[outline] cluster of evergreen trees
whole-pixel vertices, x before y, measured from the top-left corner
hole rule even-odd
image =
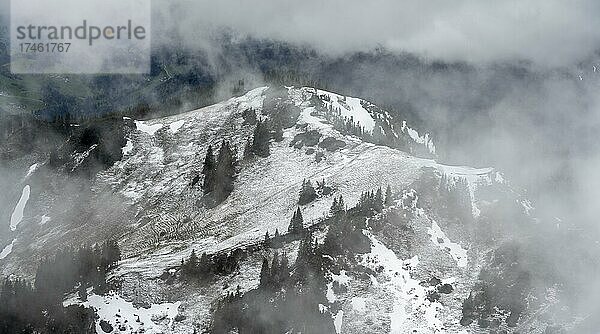
[[[463,221],[469,221],[472,217],[472,207],[471,196],[468,181],[464,178],[449,178],[445,173],[441,177],[439,187],[439,193],[441,197],[441,202],[440,200],[441,207],[449,217],[456,217]]]
[[[258,121],[255,128],[252,139],[248,139],[244,149],[244,159],[249,159],[255,156],[262,157],[268,157],[270,154],[270,144],[271,134],[266,121]]]
[[[246,108],[242,113],[242,117],[244,120],[244,122],[243,123],[247,125],[255,125],[257,122],[257,116],[256,111],[252,108]]]
[[[302,213],[299,207],[298,207],[296,211],[295,211],[288,227],[288,232],[291,234],[299,234],[303,232],[304,230],[303,218]]]
[[[315,200],[316,198],[329,195],[333,192],[333,189],[325,184],[324,178],[320,183],[317,179],[316,184],[317,184],[316,188],[313,186],[311,180],[304,179],[301,188],[299,195],[298,205],[305,205]]]
[[[359,122],[355,122],[353,117],[346,117],[341,114],[341,109],[332,107],[329,103],[325,108],[320,108],[323,112],[324,118],[330,122],[336,130],[343,134],[356,136],[367,142],[399,149],[406,151],[412,154],[416,154],[428,157],[432,155],[424,145],[417,144],[405,133],[394,129],[400,129],[403,125],[397,122],[392,125],[393,119],[381,117],[377,115],[383,115],[384,111],[375,105],[367,103],[362,106],[374,115],[375,125],[371,132],[367,131]],[[331,101],[328,95],[320,95],[319,98],[323,101]],[[316,101],[318,106],[320,101]],[[388,108],[389,111],[394,108]]]
[[[322,247],[327,254],[332,256],[358,252],[367,252],[370,248],[370,242],[361,231],[366,228],[366,218],[383,210],[384,206],[390,206],[393,202],[393,197],[391,188],[388,184],[386,191],[385,200],[380,187],[375,191],[369,191],[363,192],[359,201],[355,207],[347,209],[342,196],[335,197],[330,209],[329,226],[325,240]]]
[[[120,250],[116,242],[111,240],[95,247],[84,246],[78,249],[69,248],[58,253],[53,257],[43,260],[37,270],[35,280],[33,285],[23,280],[17,279],[6,279],[0,286],[0,334],[7,333],[95,333],[95,315],[93,310],[74,305],[65,308],[62,303],[64,294],[70,292],[78,285],[80,299],[87,300],[87,287],[93,286],[95,293],[101,294],[107,291],[106,275],[108,271],[116,266],[121,257]]]
[[[202,173],[204,176],[202,187],[204,194],[210,194],[210,199],[212,199],[212,204],[216,204],[220,203],[229,196],[229,194],[233,191],[236,174],[237,160],[235,151],[227,141],[223,140],[216,158],[213,152],[212,144],[208,149],[204,161]]]
[[[366,228],[366,219],[365,211],[356,207],[349,210],[342,206],[344,202],[341,196],[335,199],[330,210],[331,215],[328,219],[329,221],[327,233],[322,248],[323,252],[331,256],[342,255],[347,253],[364,252],[368,252],[370,248],[370,241],[361,231]]]
[[[72,290],[75,285],[79,284],[79,294],[81,299],[85,300],[87,297],[87,288],[92,285],[95,293],[100,294],[105,293],[108,288],[106,280],[106,276],[108,271],[116,266],[121,258],[120,250],[116,241],[111,240],[94,247],[86,246],[76,249],[68,248],[57,253],[55,257],[44,259],[39,266],[35,278],[35,289],[42,295],[47,297],[49,301],[60,298],[63,294]]]
[[[312,185],[311,181],[309,180],[304,179],[301,188],[299,196],[298,204],[303,205],[307,204],[311,202],[317,198],[317,195],[315,189]]]
[[[334,199],[331,207],[329,212],[331,216],[336,216],[345,213],[346,209],[346,208],[342,194],[338,197],[334,197]]]
[[[327,104],[326,111],[324,116],[327,121],[333,125],[335,129],[339,131],[343,134],[356,136],[360,138],[370,137],[372,134],[365,130],[364,126],[360,124],[360,122],[354,120],[352,116],[348,118],[343,116],[339,108],[333,108],[331,104]],[[320,95],[319,98],[324,101],[332,101],[328,95]]]
[[[290,277],[290,269],[287,256],[284,252],[280,258],[277,252],[276,252],[273,257],[271,265],[266,257],[263,260],[260,276],[260,287],[267,289],[279,289],[287,282]]]
[[[386,190],[385,199],[380,186],[376,191],[367,191],[362,193],[358,204],[356,208],[366,213],[373,211],[376,212],[381,212],[385,205],[389,206],[393,204],[393,197],[391,188],[388,184]]]
[[[56,300],[48,303],[41,293],[26,281],[18,279],[7,279],[0,284],[0,334],[12,334],[16,333],[31,334],[35,333],[40,334],[60,333],[69,334],[82,334],[95,333],[95,313],[93,309],[77,305],[63,307],[62,300]]]
[[[211,333],[229,333],[234,330],[241,334],[252,333],[281,333],[290,332],[315,333],[331,333],[335,332],[331,315],[326,312],[321,312],[319,304],[325,305],[327,301],[324,289],[326,281],[324,274],[323,258],[318,245],[311,234],[307,233],[301,242],[297,258],[293,266],[289,266],[286,254],[275,253],[271,261],[264,257],[261,270],[259,287],[243,294],[238,291],[227,296],[214,305]]]
[[[321,309],[318,304],[326,304],[324,287],[326,286],[325,271],[332,267],[331,256],[370,252],[370,241],[362,232],[366,227],[366,218],[382,210],[384,206],[393,205],[393,197],[391,187],[387,186],[385,198],[381,189],[364,192],[360,201],[355,207],[347,209],[343,196],[334,197],[326,223],[329,228],[323,244],[317,243],[310,230],[303,227],[302,213],[299,207],[294,213],[287,236],[293,235],[302,237],[295,263],[290,267],[286,254],[275,252],[271,260],[265,257],[262,262],[259,287],[243,294],[238,290],[213,304],[213,321],[210,333],[227,333],[234,331],[241,333],[278,333],[291,332],[314,333],[335,333],[330,313]],[[269,246],[283,237],[277,229],[273,238],[266,232],[264,244]]]
[[[210,279],[214,275],[230,275],[239,269],[239,263],[246,255],[244,251],[240,249],[236,249],[230,253],[222,253],[209,255],[204,252],[199,259],[194,249],[187,260],[182,260],[182,272],[188,277],[204,280]]]

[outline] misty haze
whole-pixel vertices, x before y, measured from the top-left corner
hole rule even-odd
[[[0,333],[238,333],[242,334],[325,333],[479,333],[600,334],[600,147],[600,3],[591,0],[424,1],[153,1],[129,0],[115,2],[58,0],[52,12],[39,10],[39,0],[0,1]],[[144,30],[144,38],[131,45],[128,39],[113,40],[109,31],[96,41],[16,39],[16,8],[25,10],[30,24],[64,26],[87,21],[103,27],[131,21]]]

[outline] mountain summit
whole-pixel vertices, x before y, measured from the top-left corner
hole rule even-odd
[[[4,276],[18,275],[42,285],[39,264],[55,254],[70,254],[81,263],[83,249],[97,255],[101,265],[92,266],[94,280],[87,282],[81,270],[65,288],[63,306],[81,305],[94,311],[93,326],[97,332],[154,333],[360,333],[464,333],[487,329],[497,332],[542,332],[552,327],[561,295],[560,282],[524,265],[527,253],[520,241],[510,237],[507,231],[520,230],[525,238],[534,233],[535,209],[497,170],[438,164],[433,136],[415,130],[399,115],[364,100],[309,87],[261,87],[214,105],[168,117],[140,120],[127,117],[90,126],[73,125],[67,143],[48,154],[33,154],[13,160],[14,184],[10,193],[15,202],[0,256],[0,267]]]

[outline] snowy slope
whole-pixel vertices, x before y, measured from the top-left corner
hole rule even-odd
[[[111,232],[118,234],[125,258],[112,275],[124,285],[118,294],[107,297],[91,296],[87,304],[96,307],[109,322],[115,307],[126,313],[143,312],[134,303],[157,305],[142,314],[151,318],[153,313],[168,313],[166,324],[156,325],[164,332],[188,333],[194,324],[206,324],[211,302],[220,294],[225,294],[238,284],[246,291],[256,286],[260,267],[260,254],[243,263],[243,268],[237,276],[220,279],[211,287],[190,293],[179,291],[182,285],[166,286],[160,276],[171,272],[191,251],[212,253],[259,242],[266,232],[286,231],[292,214],[296,210],[299,190],[304,179],[323,180],[334,189],[334,194],[317,200],[301,208],[305,223],[316,223],[327,214],[334,196],[342,195],[348,207],[357,204],[362,192],[390,185],[395,192],[406,190],[429,168],[439,173],[466,179],[469,185],[475,216],[479,215],[477,189],[480,184],[488,184],[497,178],[495,170],[442,165],[431,159],[419,158],[394,148],[366,142],[358,137],[340,133],[317,111],[313,97],[327,96],[323,102],[341,110],[342,115],[358,122],[372,132],[377,120],[391,117],[388,113],[376,114],[366,101],[310,88],[288,88],[287,101],[301,110],[295,126],[284,129],[283,142],[271,142],[271,156],[241,163],[234,190],[224,202],[211,210],[195,203],[202,195],[198,188],[190,186],[191,180],[199,173],[208,144],[217,149],[223,139],[230,141],[241,156],[243,147],[253,130],[252,126],[243,124],[242,113],[247,108],[256,108],[259,117],[267,117],[269,110],[263,110],[264,102],[275,88],[260,87],[243,95],[215,105],[173,116],[145,121],[132,120],[123,152],[123,159],[107,170],[98,174],[92,189],[98,202],[106,195],[114,196],[128,209],[116,216]],[[369,234],[374,249],[363,258],[365,266],[384,266],[384,272],[373,280],[374,287],[366,293],[343,297],[346,309],[336,314],[335,323],[341,332],[352,331],[358,324],[346,324],[347,317],[373,312],[378,295],[391,303],[380,320],[393,333],[405,333],[410,328],[417,328],[419,333],[444,332],[445,322],[456,321],[459,311],[457,299],[452,302],[452,311],[443,311],[441,304],[425,300],[425,288],[420,285],[415,271],[423,271],[435,261],[446,258],[451,263],[446,280],[472,278],[472,272],[478,265],[466,242],[446,232],[446,227],[416,206],[416,194],[410,192],[405,195],[415,197],[414,207],[404,207],[415,214],[413,222],[420,238],[415,242],[424,257],[400,258],[376,236]],[[35,212],[40,249],[53,240],[59,240],[62,234],[61,217],[49,217],[46,212]],[[331,137],[344,143],[341,149],[328,151],[317,146],[297,148],[290,145],[297,134],[316,129],[324,138]],[[435,153],[435,147],[429,135],[420,135],[404,123],[398,131],[406,134],[416,143]],[[10,226],[16,228],[23,218],[23,208],[31,194],[23,188],[23,195]],[[0,265],[12,257],[14,241],[1,252]],[[102,226],[101,222],[89,222],[80,233],[91,233]],[[178,313],[184,314],[182,322],[171,323]],[[123,332],[133,334],[139,327],[127,327]],[[147,333],[156,330],[148,320]],[[467,290],[466,282],[460,291],[463,296]],[[318,152],[325,157],[319,161],[315,157]],[[359,316],[354,322],[367,319]]]

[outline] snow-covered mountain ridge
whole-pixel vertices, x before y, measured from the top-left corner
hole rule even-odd
[[[40,167],[26,168],[18,187],[28,188],[23,217],[10,223],[15,229],[9,251],[4,249],[0,265],[5,275],[13,274],[33,259],[60,247],[63,240],[74,240],[73,245],[117,236],[125,258],[111,274],[113,280],[120,282],[119,296],[95,296],[86,303],[98,309],[102,319],[117,327],[116,318],[110,318],[116,303],[134,311],[137,305],[156,305],[151,309],[161,313],[167,306],[179,309],[156,321],[157,314],[145,315],[153,324],[143,327],[147,331],[186,333],[209,327],[213,302],[240,287],[243,293],[258,287],[262,256],[272,257],[273,250],[258,247],[266,234],[285,233],[298,204],[298,196],[304,180],[324,181],[333,191],[300,207],[306,227],[327,221],[334,197],[342,195],[348,209],[358,204],[364,192],[390,186],[395,200],[379,213],[369,218],[364,234],[371,243],[371,252],[356,256],[354,263],[342,271],[328,271],[327,305],[323,304],[322,313],[330,312],[336,332],[445,333],[476,332],[476,324],[461,325],[463,303],[477,284],[479,270],[488,264],[490,253],[502,238],[500,221],[505,221],[496,209],[500,205],[509,205],[521,223],[532,223],[530,204],[514,191],[495,169],[443,165],[435,161],[435,144],[428,134],[420,134],[402,120],[366,101],[311,88],[273,88],[261,87],[219,104],[169,117],[147,120],[125,120],[126,144],[122,147],[123,158],[96,175],[85,198],[55,187],[43,189],[29,185]],[[224,139],[236,150],[239,162],[233,190],[223,202],[212,208],[202,204],[203,192],[193,180],[200,175],[208,145],[219,148]],[[207,285],[193,284],[181,279],[180,263],[193,252],[215,254],[242,248],[253,249],[234,274],[217,277]],[[269,156],[243,159],[243,149],[256,126],[243,117],[247,110],[253,110],[259,120],[271,120],[282,112],[293,120],[283,128],[281,139],[271,140]],[[296,239],[282,246],[292,263],[295,258],[299,243]],[[96,147],[92,146],[74,159],[81,164]],[[315,227],[316,238],[322,240],[329,227]],[[452,285],[451,292],[437,293],[444,285]],[[443,197],[454,198],[452,204],[440,204]],[[125,327],[125,332],[135,332],[141,326]],[[72,217],[73,207],[78,208],[78,217]],[[68,303],[78,303],[74,296]]]

